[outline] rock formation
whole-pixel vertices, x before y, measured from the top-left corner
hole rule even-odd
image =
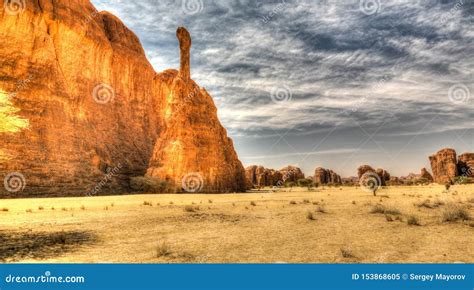
[[[379,168],[376,171],[377,174],[380,178],[381,182],[381,186],[386,186],[388,181],[390,181],[390,177],[391,177],[389,173],[386,170]]]
[[[442,184],[451,183],[458,174],[457,165],[457,161],[456,152],[454,149],[446,148],[439,151],[435,154],[429,157],[433,174],[433,178],[435,182]]]
[[[474,153],[464,153],[458,156],[458,174],[462,176],[469,177],[474,177]]]
[[[371,167],[372,166],[367,165],[363,165],[358,168],[358,177],[360,180],[362,176],[367,173],[370,172],[374,173],[379,177],[380,181],[380,186],[384,186],[387,185],[387,182],[390,181],[391,176],[390,175],[386,170],[379,168],[376,170]]]
[[[282,174],[280,172],[273,169],[267,169],[262,166],[252,165],[254,166],[249,166],[245,169],[246,173],[247,184],[251,187],[257,187],[274,186],[281,185],[282,178]]]
[[[420,177],[427,180],[427,181],[432,182],[433,182],[433,176],[428,172],[426,168],[422,168],[421,171]]]
[[[279,170],[279,171],[282,176],[282,180],[285,182],[296,182],[300,179],[304,179],[306,177],[305,176],[301,170],[300,168],[293,166],[288,166]]]
[[[62,1],[40,0],[28,2],[25,11],[17,15],[0,12],[0,36],[3,42],[0,48],[0,90],[12,95],[11,101],[21,118],[28,121],[30,128],[16,132],[0,133],[0,150],[11,156],[7,162],[0,163],[0,178],[11,172],[20,172],[27,182],[23,194],[47,194],[70,195],[86,193],[100,185],[99,192],[116,193],[128,191],[129,177],[144,175],[148,170],[149,175],[168,179],[179,185],[184,174],[196,172],[202,175],[205,191],[239,191],[245,188],[244,170],[224,129],[219,123],[212,99],[204,89],[198,87],[189,77],[189,49],[191,42],[189,35],[184,29],[177,30],[182,54],[180,72],[170,70],[157,74],[148,61],[138,38],[117,18],[107,12],[98,12],[88,0]],[[111,172],[116,172],[113,178],[102,185],[103,176]]]
[[[340,176],[333,171],[319,167],[320,168],[316,168],[313,180],[316,183],[322,185],[329,184],[333,184],[338,185],[342,184],[342,180]]]
[[[170,71],[164,81],[167,85],[164,92],[167,97],[164,107],[165,111],[163,128],[156,142],[153,154],[150,160],[147,175],[172,182],[179,188],[189,174],[198,174],[202,180],[202,192],[215,192],[244,191],[246,187],[245,176],[245,171],[237,156],[231,139],[227,137],[226,131],[219,122],[217,115],[217,110],[212,99],[205,89],[200,87],[189,78],[189,60],[191,41],[190,35],[185,28],[180,27],[177,31],[181,52],[181,72]],[[257,183],[261,182],[262,177],[258,167],[257,172]]]

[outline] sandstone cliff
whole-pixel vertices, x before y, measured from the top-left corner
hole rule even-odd
[[[456,151],[454,149],[446,148],[439,151],[435,154],[429,157],[433,174],[433,178],[435,182],[443,184],[453,182],[454,178],[458,175]]]
[[[149,174],[180,182],[183,174],[198,172],[203,175],[204,189],[212,191],[235,191],[244,189],[244,169],[238,160],[231,141],[217,119],[215,107],[209,94],[190,79],[188,72],[171,70],[157,74],[147,60],[138,38],[116,17],[106,12],[98,12],[88,0],[53,1],[49,0],[28,1],[23,12],[17,15],[10,15],[3,10],[0,14],[0,36],[3,43],[0,47],[0,90],[10,94],[10,100],[21,118],[28,121],[30,128],[15,132],[1,133],[0,150],[8,153],[9,160],[0,164],[0,177],[14,171],[23,174],[27,184],[23,193],[68,195],[87,193],[96,188],[98,192],[115,193],[127,191],[129,177],[143,175],[148,170]],[[112,171],[114,177],[104,183],[99,183]]]

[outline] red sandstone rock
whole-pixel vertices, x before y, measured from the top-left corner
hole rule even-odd
[[[316,168],[313,180],[316,183],[321,185],[330,184],[336,184],[338,185],[342,183],[342,180],[340,176],[333,171],[329,170],[319,167],[320,168]]]
[[[119,19],[107,12],[98,12],[88,0],[54,1],[52,0],[29,1],[24,12],[16,16],[0,13],[0,77],[0,90],[14,94],[12,102],[21,118],[28,120],[30,128],[19,132],[0,134],[0,151],[11,152],[9,161],[0,163],[1,178],[10,172],[22,172],[28,182],[24,193],[69,195],[86,193],[95,187],[113,168],[119,168],[118,174],[99,189],[109,193],[127,191],[129,177],[143,175],[148,170],[150,175],[168,179],[179,184],[184,173],[199,172],[203,175],[204,191],[239,191],[245,189],[245,173],[224,128],[219,124],[212,98],[189,78],[189,59],[187,53],[192,42],[184,30],[178,30],[183,55],[180,74],[173,69],[157,74],[146,58],[138,38]]]
[[[433,174],[433,178],[435,182],[442,184],[451,183],[458,174],[457,167],[456,153],[454,149],[446,148],[439,151],[435,154],[429,157]]]

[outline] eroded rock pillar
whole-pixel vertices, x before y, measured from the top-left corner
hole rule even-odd
[[[192,42],[191,39],[189,32],[183,27],[179,27],[176,34],[179,41],[180,49],[180,63],[179,76],[184,80],[189,80],[190,78],[190,50]]]

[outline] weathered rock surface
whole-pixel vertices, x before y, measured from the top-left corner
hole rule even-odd
[[[333,171],[319,167],[315,169],[315,172],[313,180],[316,183],[322,185],[329,184],[333,184],[338,185],[342,184],[342,180],[340,176]]]
[[[0,12],[0,90],[13,94],[11,100],[21,118],[28,120],[29,129],[18,132],[1,133],[0,150],[9,153],[9,160],[0,164],[1,179],[10,172],[21,172],[25,177],[27,185],[23,193],[68,195],[89,193],[113,169],[120,168],[112,179],[98,189],[103,192],[114,193],[127,191],[129,177],[143,175],[148,170],[150,175],[169,179],[180,183],[183,173],[200,172],[203,176],[205,191],[236,191],[245,189],[244,169],[238,160],[231,141],[217,119],[216,109],[210,96],[189,78],[189,58],[181,59],[181,71],[170,70],[157,74],[146,58],[138,38],[119,19],[107,12],[98,12],[88,0],[55,1],[49,0],[28,1],[24,12],[15,16]],[[180,29],[181,46],[187,47],[186,33]]]
[[[246,173],[246,176],[248,187],[257,187],[272,186],[276,186],[281,185],[282,178],[282,174],[280,172],[273,169],[267,169],[262,166],[252,165],[254,166],[249,166],[245,169]]]
[[[454,149],[446,148],[439,151],[435,154],[429,157],[433,174],[433,178],[435,182],[442,184],[451,183],[458,174],[457,165],[457,161],[456,152]]]
[[[379,168],[376,171],[377,175],[380,177],[381,183],[382,186],[386,186],[388,181],[390,181],[390,177],[391,177],[389,173],[386,170]]]
[[[306,177],[305,176],[301,169],[297,167],[293,166],[288,166],[279,170],[279,172],[282,176],[282,180],[285,182],[296,182],[300,179],[304,179]]]
[[[433,182],[433,176],[430,174],[426,168],[422,168],[421,170],[420,177],[429,181],[429,182]]]

